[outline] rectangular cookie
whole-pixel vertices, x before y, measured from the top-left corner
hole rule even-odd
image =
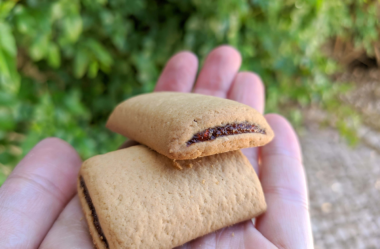
[[[109,248],[172,248],[183,244],[191,240],[227,226],[256,217],[266,210],[266,205],[261,185],[254,170],[244,155],[239,150],[193,160],[188,160],[177,162],[182,170],[175,167],[172,160],[142,145],[139,145],[91,158],[84,162],[81,168],[78,183],[78,193],[85,216],[95,245],[98,249]]]
[[[147,146],[170,158],[178,160],[193,159],[201,157],[249,147],[261,146],[270,142],[274,137],[274,133],[262,115],[251,107],[231,100],[198,94],[189,93],[159,92],[140,95],[129,99],[118,105],[110,116],[106,126],[111,130]]]

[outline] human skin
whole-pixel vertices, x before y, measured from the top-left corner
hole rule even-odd
[[[76,194],[76,185],[77,175],[82,162],[75,150],[68,143],[56,138],[47,138],[36,145],[16,167],[0,189],[0,239],[2,248],[58,248],[83,249],[94,247]],[[313,248],[313,243],[308,206],[307,188],[300,147],[297,137],[292,127],[286,119],[276,114],[269,114],[265,116],[276,135],[272,142],[261,148],[249,148],[243,150],[258,174],[263,188],[268,207],[267,212],[257,218],[255,223],[248,221],[223,229],[192,241],[178,248],[264,248],[299,249]],[[263,113],[265,100],[264,85],[258,75],[251,72],[239,72],[241,57],[237,50],[229,46],[221,46],[211,50],[197,78],[198,62],[197,57],[189,52],[180,52],[173,56],[167,63],[158,80],[155,91],[165,91],[192,92],[227,98],[249,105]]]

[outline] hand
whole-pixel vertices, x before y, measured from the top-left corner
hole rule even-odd
[[[78,171],[81,164],[80,158],[71,146],[57,138],[49,138],[42,141],[32,149],[28,155],[21,161],[0,189],[0,240],[3,248],[46,248],[93,248],[92,241],[88,233],[87,226],[76,195],[76,183]],[[186,244],[180,248],[313,248],[308,205],[307,189],[300,148],[297,137],[289,123],[280,116],[271,114],[265,116],[277,136],[270,144],[259,149],[251,148],[243,150],[260,177],[268,206],[267,212],[256,219],[255,226],[250,220],[202,237]],[[251,106],[260,112],[264,111],[264,87],[259,77],[252,72],[238,72],[241,61],[240,53],[228,46],[222,46],[213,50],[208,56],[195,84],[194,92],[232,99]],[[195,80],[198,66],[197,58],[189,52],[180,52],[169,60],[157,83],[156,91],[170,91],[191,92]]]

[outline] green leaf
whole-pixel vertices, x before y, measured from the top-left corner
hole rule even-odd
[[[77,91],[73,91],[69,93],[68,93],[66,97],[65,98],[65,108],[66,106],[68,113],[69,111],[71,115],[80,116],[84,118],[86,118],[89,116],[89,112],[85,109],[80,100],[81,98],[80,93]]]
[[[33,43],[32,44],[29,49],[29,53],[31,57],[34,61],[38,61],[45,57],[48,53],[50,45],[49,42],[49,38],[46,36],[37,36]]]
[[[56,2],[52,4],[51,9],[52,16],[53,20],[58,20],[63,17],[65,13],[64,12],[63,7],[61,2]]]
[[[10,62],[6,61],[5,53],[0,49],[0,73],[5,77],[9,77],[10,75],[10,74],[8,67],[8,63]]]
[[[97,76],[98,70],[98,63],[96,61],[92,61],[94,62],[91,62],[90,67],[89,65],[88,76],[91,78],[95,78]]]
[[[96,0],[97,3],[101,5],[105,5],[107,2],[107,0]]]
[[[31,35],[35,32],[34,25],[37,20],[33,19],[33,17],[28,14],[22,6],[23,5],[18,5],[17,7],[16,5],[17,12],[15,16],[16,20],[16,26],[18,31],[23,34],[27,35]]]
[[[54,68],[58,68],[60,65],[61,61],[60,52],[58,46],[52,43],[51,43],[49,47],[48,56],[47,58],[48,60],[49,65]]]
[[[0,130],[4,130],[9,131],[13,129],[15,124],[11,113],[8,109],[2,108],[0,110]]]
[[[14,106],[14,105],[17,101],[14,95],[11,94],[4,91],[0,91],[0,106],[5,106],[10,107]]]
[[[108,68],[109,67],[112,65],[113,61],[111,56],[105,48],[98,42],[92,39],[88,39],[85,43],[89,49],[94,55],[96,59],[100,62],[101,66]]]
[[[74,74],[76,78],[82,78],[85,73],[89,63],[89,57],[87,53],[88,52],[83,49],[78,49],[77,53],[76,53],[73,66],[74,66]]]
[[[3,23],[0,22],[0,49],[12,56],[15,56],[16,54],[16,45],[11,29],[7,24]]]
[[[14,57],[10,56],[6,53],[4,53],[0,48],[0,90],[8,94],[15,94],[18,92],[20,84],[19,77],[16,67],[16,62]]]
[[[80,15],[71,15],[64,18],[63,23],[64,28],[66,37],[68,38],[70,42],[75,43],[79,38],[79,37],[81,34],[83,27],[82,19]]]
[[[15,6],[16,2],[17,1],[9,1],[9,0],[4,2],[0,1],[0,19],[5,19],[8,15],[14,6]]]

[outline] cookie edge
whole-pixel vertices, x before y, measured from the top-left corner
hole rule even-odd
[[[81,204],[81,208],[83,212],[87,222],[88,228],[90,234],[94,245],[96,249],[107,249],[103,242],[99,239],[99,235],[95,228],[93,223],[93,219],[90,208],[89,207],[85,199],[82,187],[80,185],[80,174],[77,179],[77,186],[78,196]],[[82,177],[84,177],[83,174]]]

